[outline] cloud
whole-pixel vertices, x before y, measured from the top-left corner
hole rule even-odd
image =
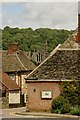
[[[2,26],[2,7],[0,2],[0,29]]]
[[[80,0],[0,0],[3,2],[78,2]]]
[[[24,2],[26,3],[22,2],[24,3],[15,3],[15,4],[14,6],[12,3],[11,6],[10,10],[9,7],[6,8],[4,3],[3,11],[3,27],[7,25],[11,26],[12,27],[32,27],[34,29],[42,27],[49,28],[58,28],[71,29],[75,29],[77,26],[77,16],[78,4],[73,2],[65,2],[67,3],[63,2],[51,2],[53,3],[47,2],[39,2],[41,3],[35,2]],[[18,8],[14,14],[15,9],[15,5],[16,5],[17,9]],[[20,12],[16,12],[19,11],[20,8]],[[7,3],[6,7],[8,5]],[[6,9],[4,9],[5,6]],[[14,8],[13,10],[11,9]],[[10,4],[9,5],[10,7]]]
[[[80,0],[78,3],[78,12],[80,15]]]

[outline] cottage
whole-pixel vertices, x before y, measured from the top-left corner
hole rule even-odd
[[[26,76],[27,75],[33,70],[36,68],[35,64],[29,59],[30,58],[26,56],[22,51],[18,49],[18,47],[17,43],[12,43],[11,45],[10,43],[8,50],[5,51],[4,49],[2,52],[2,71],[8,74],[11,78],[11,79],[15,81],[18,86],[19,84],[19,86],[21,89],[22,98],[21,96],[22,99],[22,106],[26,105],[25,104],[26,99],[25,88],[25,81],[24,79]]]
[[[0,76],[2,76],[2,79],[0,79],[0,91],[2,91],[2,108],[18,107],[20,107],[20,89],[18,85],[12,80],[11,79],[6,73],[0,73]]]
[[[51,53],[49,57],[44,60],[41,64],[28,75],[26,79],[28,93],[27,102],[27,106],[26,104],[27,110],[32,111],[39,111],[44,110],[44,111],[48,110],[49,112],[50,108],[52,99],[53,99],[59,95],[60,94],[60,90],[59,85],[61,82],[67,81],[69,81],[67,82],[76,80],[79,81],[80,79],[80,73],[79,75],[80,69],[80,51],[79,44],[76,40],[77,32],[76,30],[62,45],[58,45]]]

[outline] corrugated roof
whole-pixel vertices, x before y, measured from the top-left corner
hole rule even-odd
[[[0,73],[0,76],[2,76],[2,81],[0,78],[0,81],[2,84],[3,85],[10,91],[13,90],[20,90],[19,86],[14,82],[16,81],[14,81],[5,73]]]

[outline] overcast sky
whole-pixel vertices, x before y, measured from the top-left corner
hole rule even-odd
[[[78,12],[80,15],[80,0],[78,3]]]
[[[1,15],[1,4],[0,7],[0,19],[2,18],[2,28],[6,27],[4,26],[17,27],[22,28],[26,28],[30,27],[34,29],[40,28],[44,28],[61,29],[76,29],[77,27],[77,23],[78,23],[77,19],[78,13],[78,3],[76,2],[22,2],[24,3],[20,2],[14,2],[12,3],[8,2],[4,2],[2,5],[2,17]],[[1,29],[1,25],[0,27]]]

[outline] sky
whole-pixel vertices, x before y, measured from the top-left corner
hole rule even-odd
[[[2,24],[0,24],[0,28],[4,28],[6,26],[13,27],[26,28],[30,27],[34,29],[40,28],[44,28],[59,29],[69,29],[67,30],[75,29],[77,28],[78,20],[77,21],[78,17],[78,2],[3,2],[2,5],[2,10],[1,7],[1,2],[0,5],[0,19],[2,20]]]

